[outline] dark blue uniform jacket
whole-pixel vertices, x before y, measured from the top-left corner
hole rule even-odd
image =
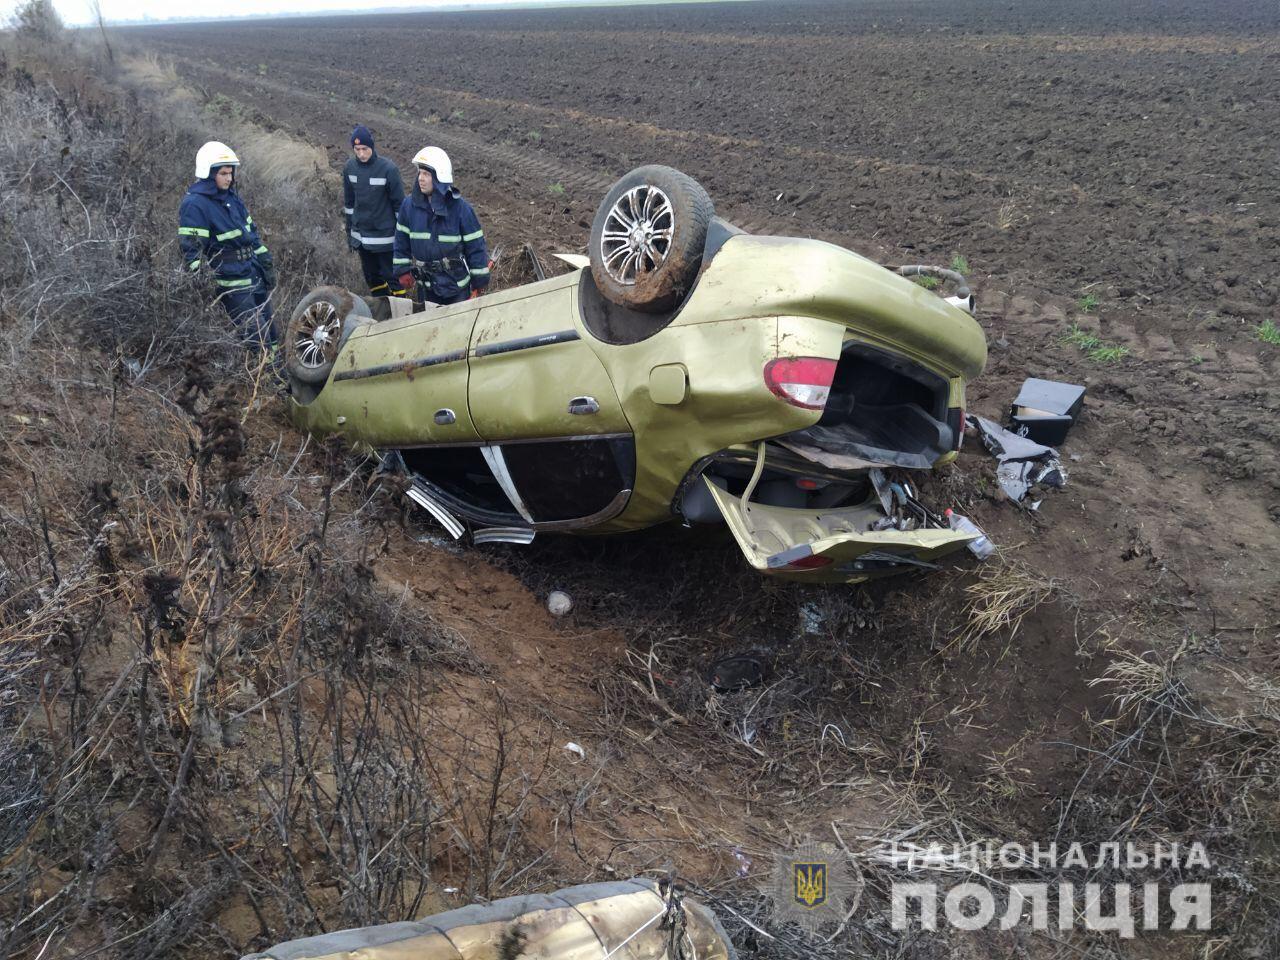
[[[424,282],[430,286],[433,299],[445,302],[455,300],[470,288],[483,289],[489,282],[488,252],[482,229],[472,207],[451,184],[437,184],[429,197],[424,196],[415,181],[413,192],[402,201],[398,212],[392,272],[399,274],[408,271],[416,263],[426,266],[419,271]]]
[[[211,177],[195,182],[188,190],[180,206],[178,235],[184,260],[190,270],[197,270],[203,263],[214,271],[219,286],[225,288],[248,287],[254,283],[254,258],[267,252],[247,208],[234,189],[219,190]]]

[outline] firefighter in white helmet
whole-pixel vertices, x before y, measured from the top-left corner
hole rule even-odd
[[[438,147],[428,145],[412,159],[418,173],[412,191],[399,206],[392,267],[404,289],[418,293],[415,298],[439,304],[449,304],[477,296],[488,284],[490,277],[489,257],[483,231],[474,211],[453,184],[452,164],[445,151]]]
[[[203,144],[196,154],[195,172],[196,182],[190,186],[180,206],[178,235],[187,271],[207,271],[216,288],[216,299],[224,305],[240,337],[248,345],[264,349],[276,344],[269,296],[276,281],[273,261],[247,208],[235,190],[235,175],[240,163],[236,154],[224,143],[213,141]]]

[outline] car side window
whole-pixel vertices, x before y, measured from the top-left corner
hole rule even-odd
[[[635,458],[634,439],[629,436],[620,436],[503,444],[502,451],[508,472],[527,511],[536,523],[574,520],[597,515],[618,504],[620,496],[632,489],[635,481]]]

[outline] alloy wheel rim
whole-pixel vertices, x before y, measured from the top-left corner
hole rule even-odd
[[[318,369],[332,362],[342,322],[333,304],[318,302],[310,305],[304,313],[294,341],[295,352],[300,363],[308,369]]]
[[[631,286],[662,266],[670,253],[675,224],[674,209],[668,196],[659,188],[647,184],[631,188],[614,203],[606,216],[600,244],[600,253],[605,271],[615,282]]]

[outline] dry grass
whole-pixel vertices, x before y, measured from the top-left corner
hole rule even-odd
[[[1120,714],[1130,716],[1140,715],[1156,707],[1173,704],[1186,699],[1185,688],[1177,676],[1174,666],[1187,648],[1184,644],[1170,656],[1152,651],[1139,654],[1126,650],[1119,650],[1102,675],[1090,681],[1091,686],[1107,686]]]
[[[963,613],[964,625],[943,650],[949,653],[973,653],[985,640],[1002,634],[1006,642],[1012,641],[1025,618],[1040,605],[1052,599],[1061,587],[1058,583],[1015,561],[994,558],[980,569],[978,581],[965,588],[967,600]]]
[[[499,701],[443,682],[474,670],[468,653],[419,606],[409,607],[377,590],[368,564],[400,513],[384,488],[364,485],[370,467],[332,444],[318,448],[279,421],[256,366],[231,342],[225,316],[173,275],[173,209],[152,213],[148,194],[179,196],[189,168],[165,165],[193,152],[204,131],[164,124],[98,79],[71,49],[51,59],[30,54],[0,77],[0,200],[19,217],[0,226],[0,330],[7,348],[0,365],[0,779],[0,956],[95,955],[112,959],[231,954],[311,931],[418,916],[442,879],[477,897],[519,891],[542,876],[523,834],[534,782],[510,776],[511,724]],[[305,285],[329,255],[280,212],[306,208],[308,192],[289,190],[284,176],[256,180],[256,219],[280,228],[267,236],[297,264],[287,283]],[[264,136],[254,156],[298,159],[290,144]],[[488,726],[468,720],[474,708],[494,718]]]
[[[243,172],[257,183],[278,190],[303,182],[319,179],[327,190],[337,184],[337,173],[331,169],[327,154],[322,148],[298,139],[280,130],[266,130],[244,118],[244,109],[234,101],[216,94],[203,102],[197,93],[183,83],[171,60],[150,50],[125,53],[120,59],[124,79],[132,87],[155,99],[187,126],[208,129],[210,137],[229,143],[242,156]]]
[[[195,96],[182,82],[171,60],[150,49],[124,56],[120,60],[120,65],[125,79],[135,85],[152,90],[159,96],[162,103],[170,104],[174,102],[195,103]]]
[[[1004,232],[1011,231],[1030,221],[1030,216],[1021,212],[1018,203],[1014,201],[1009,201],[1001,206],[996,215],[995,224],[998,229]]]

